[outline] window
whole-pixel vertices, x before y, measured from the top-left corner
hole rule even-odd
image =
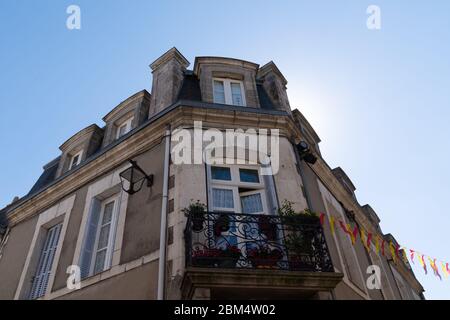
[[[124,135],[131,131],[132,122],[134,118],[132,117],[131,117],[118,126],[116,135],[116,139],[118,139]]]
[[[231,173],[230,168],[218,167],[211,167],[212,177],[212,179],[221,180],[231,181]]]
[[[45,295],[47,288],[55,255],[59,240],[60,234],[61,234],[62,224],[58,224],[48,230],[45,239],[39,258],[37,268],[34,276],[32,281],[32,285],[30,295],[30,299],[37,299]]]
[[[255,183],[259,183],[259,177],[258,170],[243,169],[239,169],[240,177],[240,181],[243,182]]]
[[[83,279],[100,273],[110,268],[111,264],[115,238],[115,233],[118,217],[119,200],[117,196],[114,196],[102,201],[95,199],[93,200],[90,217],[88,223],[81,261],[81,276]]]
[[[261,214],[268,213],[265,192],[265,186],[260,178],[258,169],[243,168],[235,166],[223,167],[211,166],[211,181],[212,179],[211,194],[212,199],[211,203],[213,211],[220,212],[226,211],[240,213],[249,213]]]
[[[81,151],[72,156],[70,163],[69,170],[71,170],[78,166],[81,162],[82,155],[82,151]]]
[[[228,79],[213,79],[213,87],[214,103],[226,104],[240,106],[246,106],[245,100],[243,83],[240,81]]]

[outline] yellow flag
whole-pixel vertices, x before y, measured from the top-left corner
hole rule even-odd
[[[404,263],[408,265],[409,262],[408,259],[406,251],[407,251],[407,248],[403,248],[403,257]]]
[[[335,220],[334,216],[330,215],[329,220],[331,231],[332,234],[336,233],[335,232]]]
[[[380,240],[379,236],[376,236],[375,241],[375,247],[376,253],[378,256],[380,249]]]
[[[442,261],[441,263],[441,267],[443,271],[443,273],[446,279],[447,278],[448,278],[449,275],[447,271],[446,267]]]
[[[389,245],[390,253],[391,251],[392,258],[395,264],[397,262],[396,260],[396,256],[395,247],[392,241],[390,241]]]

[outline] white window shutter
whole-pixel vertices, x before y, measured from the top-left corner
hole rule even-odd
[[[44,244],[43,248],[42,248],[38,264],[35,275],[33,279],[30,295],[30,299],[36,299],[40,297],[44,296],[47,290],[48,283],[50,276],[54,258],[58,244],[61,231],[62,227],[62,224],[58,224],[48,230]]]
[[[100,213],[101,207],[101,202],[97,199],[94,198],[92,203],[85,235],[83,244],[82,249],[80,265],[82,279],[89,277],[90,273],[91,266],[94,247],[99,220]]]

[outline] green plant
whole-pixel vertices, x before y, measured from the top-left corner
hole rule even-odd
[[[206,209],[207,209],[206,205],[202,203],[198,200],[194,203],[192,199],[190,205],[186,208],[182,209],[182,211],[185,215],[186,217],[190,217],[192,220],[192,226],[193,230],[197,232],[203,229],[203,225],[205,218]]]
[[[303,227],[306,225],[314,225],[320,222],[317,214],[309,209],[298,212],[294,210],[290,201],[284,200],[284,201],[278,212],[284,225],[286,231],[285,240],[285,244],[291,256],[298,255],[311,254],[313,249],[314,229]]]

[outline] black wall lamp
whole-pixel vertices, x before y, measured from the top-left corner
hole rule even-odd
[[[300,155],[300,159],[305,161],[308,163],[313,164],[317,161],[317,157],[312,153],[309,146],[305,141],[301,141],[298,145],[297,143],[297,148]]]
[[[123,190],[127,193],[131,195],[136,193],[140,191],[145,181],[147,181],[147,187],[151,187],[153,184],[153,174],[147,175],[143,169],[139,167],[136,161],[130,160],[131,166],[119,174],[121,181],[121,185]],[[129,181],[129,186],[126,190],[125,185],[125,181]]]

